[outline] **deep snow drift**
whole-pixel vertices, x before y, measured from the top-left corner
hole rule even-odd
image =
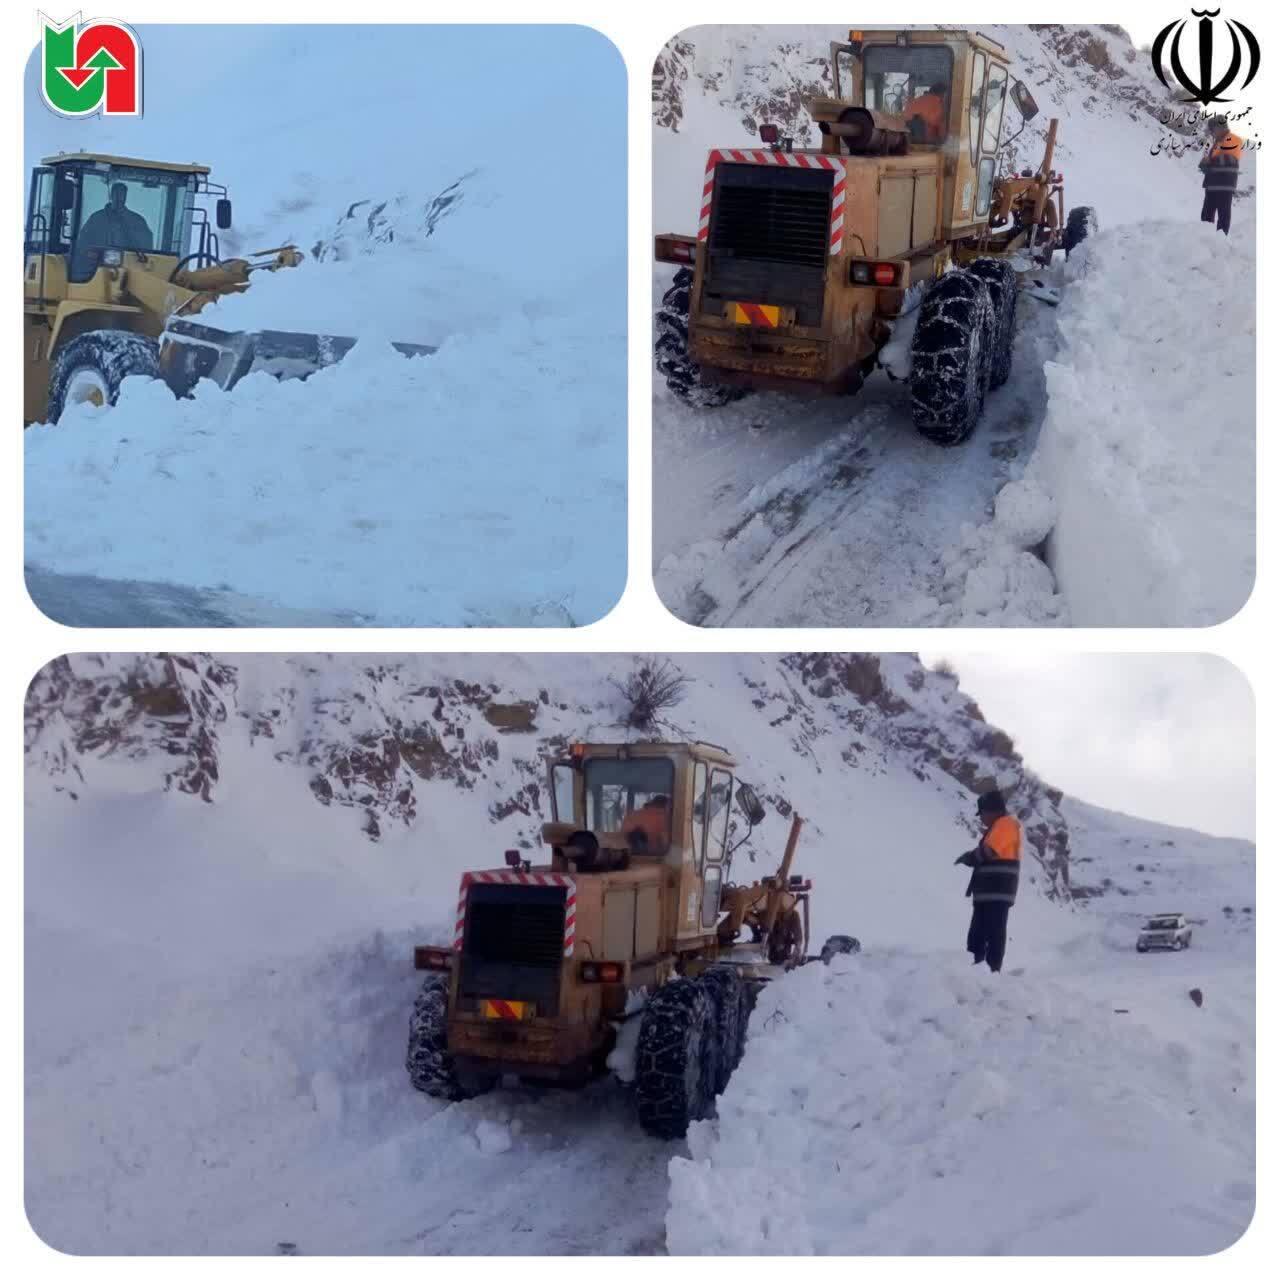
[[[28,158],[75,145],[155,158],[188,158],[192,148],[232,190],[236,226],[222,237],[223,256],[294,242],[307,256],[301,268],[257,275],[250,292],[205,309],[199,319],[225,330],[272,328],[355,336],[359,343],[343,364],[292,384],[253,374],[225,397],[207,386],[179,404],[159,385],[128,382],[114,410],[79,409],[26,433],[26,560],[44,570],[227,590],[290,609],[391,625],[573,625],[597,620],[615,604],[625,582],[625,101],[622,61],[603,36],[579,27],[376,27],[142,28],[148,60],[148,112],[142,120],[52,124],[38,106],[29,110]],[[234,45],[235,81],[188,79],[190,41]],[[392,354],[390,339],[440,346],[437,354],[408,361]],[[574,154],[545,144],[573,119]],[[519,85],[519,130],[512,130],[509,97],[493,87]],[[218,126],[192,142],[192,121],[208,118]],[[529,67],[556,64],[564,76],[530,76]],[[342,82],[344,93],[316,96],[325,81]]]
[[[1148,220],[1103,233],[1071,259],[1059,323],[1060,348],[1046,370],[1049,396],[1044,428],[1026,482],[1052,496],[1056,509],[1047,555],[1076,625],[1205,626],[1226,620],[1244,604],[1253,587],[1255,559],[1256,253],[1251,205],[1243,205],[1228,241],[1207,224]]]
[[[415,943],[447,939],[461,870],[498,863],[504,847],[532,848],[546,808],[542,762],[571,736],[618,739],[625,657],[353,656],[77,657],[47,667],[28,694],[25,880],[26,1206],[34,1227],[54,1246],[91,1253],[271,1253],[287,1242],[303,1253],[618,1253],[726,1247],[715,1222],[742,1227],[735,1247],[961,1252],[991,1248],[989,1180],[960,1163],[975,1142],[983,1160],[1042,1171],[1017,1201],[1036,1212],[1016,1225],[1020,1250],[1204,1251],[1225,1246],[1248,1221],[1253,1181],[1253,847],[1072,805],[1023,768],[1012,746],[949,679],[906,657],[680,656],[679,667],[696,679],[671,731],[726,742],[772,814],[734,861],[737,879],[774,869],[792,806],[807,818],[796,866],[815,879],[814,935],[853,931],[866,948],[852,968],[806,968],[765,993],[753,1019],[746,1057],[714,1121],[683,1144],[659,1144],[639,1132],[625,1089],[606,1079],[580,1094],[507,1089],[452,1107],[412,1092],[403,1070]],[[973,843],[973,789],[1001,783],[1024,816],[1030,846],[1002,981],[971,972],[962,945],[968,915],[955,854]],[[1137,956],[1132,945],[1143,912],[1176,908],[1194,917],[1195,947],[1184,954]],[[1088,1156],[1161,1163],[1102,1197]],[[737,1173],[733,1145],[776,1110],[782,1127]],[[805,1192],[816,1210],[840,1186],[847,1206],[832,1223],[791,1202]],[[1142,1129],[1116,1137],[1115,1111],[1141,1092]],[[762,1234],[764,1217],[794,1225],[786,1240]]]
[[[1011,148],[1015,167],[1039,163],[1049,118],[1060,119],[1055,165],[1066,174],[1066,206],[1093,206],[1102,227],[1093,250],[1023,278],[1060,290],[1060,309],[1021,294],[1012,377],[992,395],[974,437],[957,449],[937,449],[915,436],[906,386],[877,371],[856,397],[817,400],[758,393],[720,409],[691,410],[654,377],[655,576],[660,596],[679,618],[700,625],[1200,625],[1224,620],[1244,602],[1253,581],[1255,230],[1251,194],[1237,201],[1231,238],[1214,238],[1199,221],[1198,145],[1176,152],[1160,113],[1168,104],[1144,57],[1118,29],[1101,25],[982,25],[1011,52],[1013,74],[1029,83],[1041,110]],[[657,232],[694,229],[708,148],[750,143],[760,122],[780,123],[799,145],[818,145],[803,104],[814,92],[826,92],[826,50],[847,28],[745,25],[691,28],[668,43],[657,61],[654,97],[654,219]],[[655,312],[673,269],[656,264],[652,283]],[[1253,192],[1253,152],[1244,161],[1240,190]]]

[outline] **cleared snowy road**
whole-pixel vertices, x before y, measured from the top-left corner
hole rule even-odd
[[[704,626],[825,626],[956,625],[965,621],[964,574],[982,561],[969,529],[987,523],[996,492],[1020,474],[1036,442],[1046,405],[1043,365],[1056,344],[1053,309],[1025,295],[1020,297],[1013,370],[1009,383],[991,395],[975,436],[958,448],[942,449],[920,438],[912,427],[908,387],[878,371],[857,396],[813,400],[761,393],[717,410],[691,410],[656,382],[654,563],[658,594],[681,620]]]

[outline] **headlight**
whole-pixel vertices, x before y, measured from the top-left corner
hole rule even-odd
[[[123,262],[123,255],[121,249],[105,249],[101,251],[100,264],[104,266],[115,267],[121,266]]]

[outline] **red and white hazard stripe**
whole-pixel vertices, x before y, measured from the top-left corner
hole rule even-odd
[[[835,255],[842,249],[847,173],[842,160],[819,153],[764,150],[727,150],[712,150],[709,154],[704,176],[704,183],[697,239],[704,242],[708,237],[716,165],[723,163],[771,164],[802,169],[830,171],[834,182],[831,208],[831,220],[829,234],[829,253]]]
[[[563,955],[569,957],[573,955],[576,930],[576,882],[573,877],[557,873],[504,871],[465,872],[461,878],[455,925],[454,950],[462,950],[468,893],[471,883],[502,884],[515,884],[564,888],[566,893]]]

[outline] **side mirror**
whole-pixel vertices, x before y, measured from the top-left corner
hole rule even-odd
[[[1024,120],[1030,120],[1038,114],[1038,107],[1032,94],[1021,80],[1016,80],[1012,90],[1014,102]]]
[[[216,201],[215,212],[215,219],[217,228],[224,231],[230,228],[232,224],[232,206],[229,198],[221,198]]]
[[[736,795],[736,802],[746,817],[750,825],[754,827],[762,823],[767,815],[765,810],[752,788],[744,783],[739,785]]]

